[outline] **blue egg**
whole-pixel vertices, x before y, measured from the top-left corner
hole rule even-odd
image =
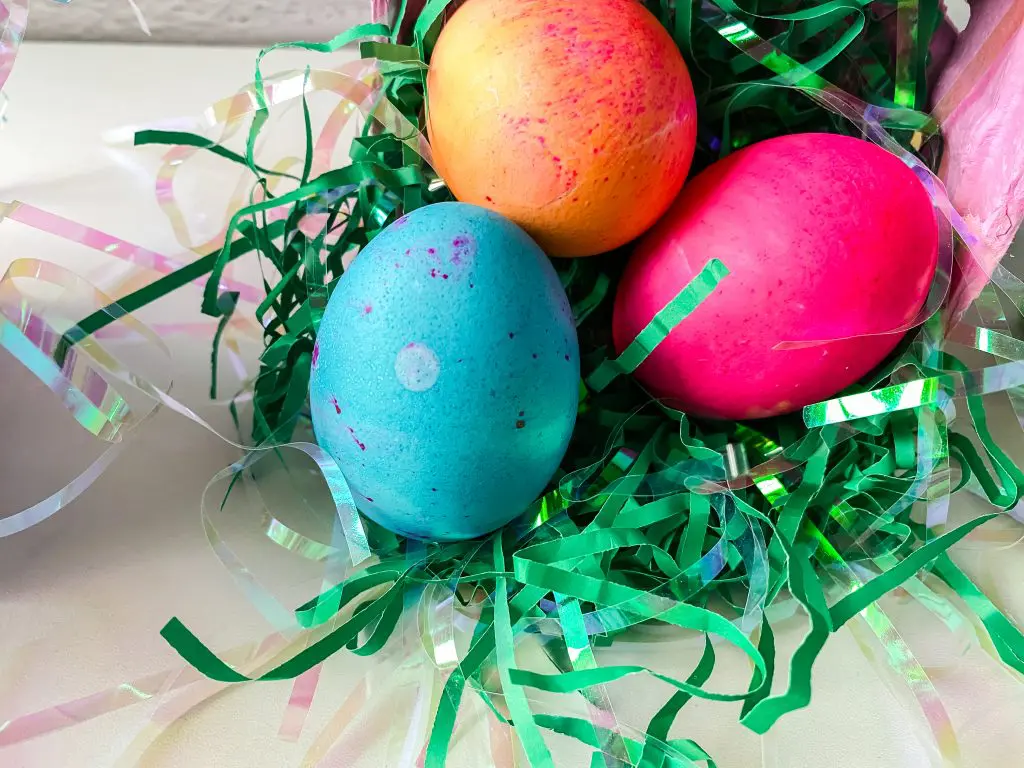
[[[362,250],[336,286],[318,331],[310,389],[312,420],[319,444],[338,462],[364,515],[399,534],[431,541],[467,539],[493,531],[525,512],[557,472],[575,424],[580,367],[577,334],[566,295],[548,258],[523,230],[499,214],[464,203],[441,203],[418,209],[396,221]]]

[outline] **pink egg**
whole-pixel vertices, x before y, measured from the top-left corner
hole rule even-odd
[[[689,182],[668,212],[638,244],[617,290],[613,326],[615,346],[620,352],[712,258],[719,258],[731,272],[711,295],[658,346],[634,375],[652,394],[687,412],[711,418],[752,419],[785,413],[828,398],[865,376],[896,347],[903,333],[886,333],[914,321],[925,301],[937,265],[938,233],[935,213],[923,185],[901,160],[867,141],[830,134],[797,134],[760,142],[719,161]],[[828,340],[825,344],[793,349],[775,349],[781,342]]]

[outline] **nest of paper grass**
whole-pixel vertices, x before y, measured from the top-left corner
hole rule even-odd
[[[467,685],[488,699],[482,681],[495,672],[500,678],[508,711],[533,762],[551,762],[538,728],[555,730],[645,766],[711,759],[692,742],[667,738],[674,716],[691,697],[743,701],[742,722],[758,732],[809,700],[811,666],[830,633],[926,566],[976,607],[1002,659],[1022,672],[1022,637],[944,553],[989,516],[936,536],[950,493],[975,478],[992,503],[1007,509],[1020,499],[1024,477],[991,438],[981,395],[1013,385],[972,374],[947,350],[951,340],[978,346],[973,339],[946,339],[940,314],[907,339],[879,371],[838,399],[797,415],[744,423],[703,422],[659,406],[627,375],[597,389],[584,383],[610,356],[610,304],[626,253],[557,263],[577,321],[585,377],[576,428],[559,481],[519,520],[483,540],[438,544],[407,541],[364,520],[375,558],[337,587],[298,609],[299,622],[310,627],[354,606],[335,630],[260,679],[295,677],[345,646],[365,655],[383,647],[409,599],[431,586],[474,606],[475,624],[435,716],[427,765],[443,764],[459,700]],[[267,191],[266,172],[253,161],[253,146],[266,117],[266,102],[254,119],[245,156],[223,153],[250,168],[264,194],[233,217],[224,249],[203,261],[211,273],[202,310],[227,322],[238,298],[218,289],[222,269],[233,259],[255,253],[277,277],[256,313],[267,342],[254,392],[253,441],[262,447],[287,442],[305,415],[311,356],[320,315],[349,257],[404,212],[451,197],[421,154],[426,64],[448,1],[431,0],[414,15],[404,2],[393,27],[366,24],[326,44],[294,44],[324,52],[361,39],[364,58],[376,59],[375,92],[362,133],[351,143],[351,164],[310,179],[308,164],[291,192],[275,196]],[[929,43],[939,23],[937,5],[920,6],[909,37],[892,44],[894,5],[840,6],[794,3],[787,14],[737,17],[731,5],[648,2],[687,57],[698,97],[698,145],[693,174],[730,151],[764,138],[803,131],[858,133],[864,128],[828,107],[829,82],[879,109],[876,127],[930,168],[937,168],[942,148],[933,122],[917,110],[927,103]],[[686,680],[657,675],[674,690],[640,741],[611,736],[588,722],[532,714],[524,688],[576,693],[643,669],[596,667],[591,649],[640,624],[655,621],[717,636],[749,657],[754,673],[746,690],[723,692],[704,688],[714,663],[712,647]],[[771,696],[775,651],[767,608],[792,599],[809,616],[810,630],[790,664],[787,690]],[[163,632],[188,661],[214,679],[246,680],[221,662],[175,620]],[[517,669],[513,647],[523,631],[553,636],[566,652],[550,654],[558,674]],[[970,418],[965,435],[950,428],[953,399],[966,398]],[[136,143],[180,143],[183,135],[147,131]],[[1024,349],[1007,331],[1003,349]],[[314,145],[306,111],[306,155]],[[916,580],[915,595],[929,591]]]

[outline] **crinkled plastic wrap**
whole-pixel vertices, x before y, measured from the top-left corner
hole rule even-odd
[[[938,80],[932,108],[942,127],[946,148],[941,174],[952,202],[978,240],[971,245],[975,261],[968,261],[961,247],[961,271],[953,300],[957,310],[963,310],[977,297],[1008,250],[1024,216],[1024,96],[1024,0],[975,0],[971,5],[971,20],[956,42],[951,57]]]
[[[6,106],[6,96],[3,92],[3,88],[13,68],[18,51],[26,29],[28,17],[28,0],[6,0],[0,3],[0,122],[2,122]]]

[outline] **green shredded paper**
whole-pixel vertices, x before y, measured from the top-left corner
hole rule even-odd
[[[1015,337],[991,286],[983,296],[980,326],[947,339],[947,318],[937,311],[867,380],[804,413],[744,423],[702,421],[654,403],[628,374],[728,276],[729,264],[712,261],[617,358],[610,352],[611,301],[627,252],[556,263],[577,320],[584,376],[576,428],[559,477],[523,517],[483,540],[442,543],[409,542],[364,520],[372,556],[294,613],[303,628],[333,623],[331,630],[258,680],[294,679],[340,651],[369,656],[384,646],[408,607],[432,589],[444,589],[474,621],[471,638],[443,685],[425,753],[427,768],[444,766],[463,697],[480,696],[495,716],[513,727],[530,766],[556,765],[546,738],[555,732],[592,748],[595,764],[653,768],[716,764],[697,743],[674,735],[680,712],[694,699],[740,703],[740,723],[759,734],[811,699],[813,663],[832,634],[861,614],[890,650],[890,663],[925,696],[931,683],[876,602],[899,585],[922,600],[939,601],[920,574],[927,570],[960,596],[982,623],[1000,660],[1024,674],[1024,637],[946,553],[996,512],[955,527],[946,523],[950,495],[970,484],[1001,510],[1013,508],[1024,493],[1024,475],[992,437],[983,397],[1024,386],[1024,343]],[[187,133],[140,131],[135,144],[192,145],[249,168],[259,195],[233,214],[223,248],[119,302],[130,312],[207,273],[202,311],[227,325],[239,298],[219,288],[225,266],[239,258],[262,260],[266,298],[255,311],[266,342],[254,391],[253,444],[261,448],[286,443],[308,418],[307,392],[316,331],[331,290],[344,273],[343,261],[404,213],[452,197],[418,149],[426,105],[425,71],[451,0],[402,1],[390,23],[363,24],[323,44],[287,44],[316,53],[359,42],[363,58],[378,62],[375,98],[345,166],[311,178],[309,161],[283,194],[269,192],[269,172],[254,162],[255,147],[270,110],[265,100],[258,105],[243,155]],[[871,104],[870,125],[927,168],[937,169],[942,149],[937,127],[927,114],[929,45],[942,16],[936,0],[882,3],[851,0],[734,3],[726,0],[647,0],[686,58],[698,97],[698,145],[693,174],[735,149],[772,136],[809,131],[865,133],[850,104]],[[594,720],[536,711],[535,691],[582,698],[600,710],[602,687],[638,674],[661,682],[665,701],[648,723],[627,733]],[[600,649],[642,624],[674,625],[680,632],[704,635],[704,653],[695,667],[668,674],[641,666],[602,665]],[[189,664],[216,681],[239,682],[251,679],[222,661],[176,618],[161,633]],[[807,631],[786,669],[778,666],[771,616],[795,612],[806,616]],[[724,646],[748,660],[749,683],[730,690],[708,684]],[[541,640],[551,666],[543,669],[520,667],[515,647],[527,635]],[[952,343],[1002,357],[991,369],[971,370],[949,351]],[[68,345],[111,321],[100,312],[68,334]],[[299,225],[312,213],[326,218],[316,234]],[[307,159],[314,150],[308,110],[304,100]],[[257,64],[256,95],[262,100],[263,79]]]

